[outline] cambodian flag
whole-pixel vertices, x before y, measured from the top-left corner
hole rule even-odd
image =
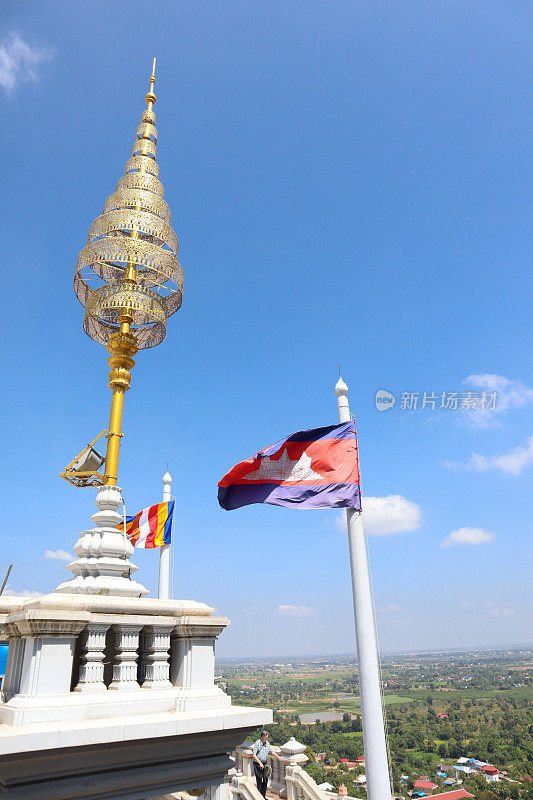
[[[263,503],[298,508],[334,508],[345,507],[361,510],[361,498],[355,421],[296,433],[261,451],[255,456],[234,466],[219,482],[218,497],[220,506],[228,511],[253,503]]]

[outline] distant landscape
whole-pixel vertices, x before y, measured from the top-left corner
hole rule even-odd
[[[464,787],[478,800],[533,799],[533,647],[508,649],[390,654],[382,658],[382,681],[394,785],[396,796],[404,796],[413,789],[416,780],[428,776],[440,789]],[[292,736],[307,746],[308,763],[305,768],[318,783],[328,782],[337,790],[342,782],[352,797],[364,798],[367,794],[356,778],[364,773],[362,732],[356,659],[352,654],[251,660],[217,660],[217,676],[235,702],[245,705],[267,706],[274,710],[274,723],[270,730],[272,744],[282,745]],[[488,782],[482,773],[460,766],[468,757],[493,765],[498,769],[498,782]]]

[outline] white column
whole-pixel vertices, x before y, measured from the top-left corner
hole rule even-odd
[[[298,800],[298,790],[294,778],[294,770],[298,768],[290,765],[287,765],[285,771],[285,780],[286,786],[287,800]]]
[[[247,777],[252,778],[254,774],[253,767],[252,746],[252,742],[246,741],[237,748],[239,762],[236,769],[243,775]]]
[[[113,666],[113,680],[109,687],[110,690],[130,690],[141,689],[137,680],[137,660],[138,656],[140,625],[128,624],[118,624],[112,626],[115,633],[115,662]]]
[[[21,638],[13,623],[4,626],[3,630],[3,634],[8,636],[9,643],[8,656],[5,675],[2,684],[2,692],[6,702],[19,692],[20,686],[25,645],[25,640]]]
[[[242,798],[250,795],[250,791],[245,791],[248,787],[247,781],[250,779],[241,773],[238,772],[232,776],[230,790],[234,800],[242,800]]]
[[[140,631],[139,640],[139,655],[137,665],[138,663],[138,678],[139,684],[142,688],[146,679],[146,675],[148,656],[148,644],[149,638],[146,629]]]
[[[106,691],[106,686],[104,682],[104,654],[106,635],[110,624],[89,623],[81,635],[82,639],[81,645],[82,649],[79,679],[74,691],[83,692],[93,692]]]
[[[179,635],[173,636],[171,640],[172,653],[171,664],[171,682],[175,687],[186,689],[210,689],[214,687],[215,661],[215,641],[218,631],[203,636]],[[222,690],[216,690],[223,696]]]
[[[169,677],[170,666],[169,661],[170,637],[173,626],[164,627],[162,626],[150,626],[145,629],[143,637],[147,660],[146,665],[146,676],[143,684],[143,688],[168,688],[172,686]]]
[[[362,513],[352,509],[346,509],[357,649],[365,763],[368,800],[390,800],[391,791],[383,716],[381,702],[379,666],[367,551],[362,521]],[[350,418],[348,399],[348,388],[341,377],[335,388],[338,406],[339,422],[348,422]]]
[[[158,595],[159,599],[168,599],[170,595],[170,544],[160,546],[159,578],[158,587]],[[171,498],[171,488],[172,478],[168,470],[163,477],[163,502],[168,502]]]

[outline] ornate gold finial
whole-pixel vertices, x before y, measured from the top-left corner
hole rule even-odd
[[[143,111],[130,158],[126,163],[124,175],[119,181],[115,192],[108,197],[102,213],[93,223],[89,231],[87,243],[78,256],[74,280],[74,291],[85,309],[84,330],[94,340],[107,346],[110,353],[109,386],[113,392],[107,447],[105,482],[116,486],[124,391],[128,390],[136,351],[158,345],[166,336],[166,318],[178,310],[182,303],[183,271],[177,260],[178,240],[170,225],[171,219],[170,209],[164,199],[164,189],[158,178],[159,170],[156,160],[157,130],[155,126],[156,117],[153,107],[156,101],[154,90],[156,61],[154,57],[149,91],[146,96],[147,109]]]
[[[150,88],[145,98],[147,103],[147,107],[148,111],[152,110],[153,105],[156,101],[156,97],[154,92],[155,76],[156,58],[154,57],[153,61],[152,72],[150,78]]]

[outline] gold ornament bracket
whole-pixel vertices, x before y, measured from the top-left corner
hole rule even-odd
[[[67,466],[64,472],[60,473],[60,477],[64,478],[68,482],[77,487],[92,487],[104,485],[104,475],[97,471],[93,470],[77,470],[73,469],[73,465],[85,454],[94,447],[94,445],[105,433],[107,436],[107,430],[103,429],[100,434],[81,451]],[[105,465],[105,458],[102,463]]]

